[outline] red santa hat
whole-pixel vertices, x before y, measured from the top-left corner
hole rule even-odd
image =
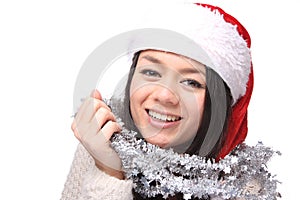
[[[253,88],[253,68],[251,60],[249,64],[248,60],[245,64],[245,71],[243,72],[241,68],[240,73],[244,73],[248,76],[244,79],[247,81],[246,85],[243,85],[243,89],[246,92],[242,92],[236,102],[233,106],[231,115],[229,120],[227,136],[226,141],[219,155],[219,158],[223,158],[234,148],[245,140],[248,131],[247,122],[247,110],[250,100]],[[206,4],[196,4],[208,8],[210,8],[213,13],[219,12],[222,15],[226,23],[229,23],[235,26],[238,33],[244,40],[250,50],[251,45],[251,39],[249,34],[242,24],[235,18],[222,10],[221,8],[214,6]],[[234,90],[233,87],[229,89]]]
[[[227,138],[218,158],[222,158],[227,155],[230,151],[245,140],[248,131],[247,124],[247,110],[253,87],[253,73],[250,48],[251,44],[251,40],[247,31],[237,19],[223,11],[221,8],[206,4],[200,4],[168,5],[166,7],[160,6],[149,15],[149,19],[143,26],[154,28],[158,28],[175,31],[191,39],[205,51],[209,59],[209,63],[202,59],[193,58],[193,56],[186,55],[211,68],[218,73],[230,89],[233,100],[232,107],[232,113],[229,120]],[[164,50],[181,54],[181,53],[164,48],[152,47],[152,49]],[[135,37],[136,43],[140,42]],[[198,53],[203,55],[203,52]]]

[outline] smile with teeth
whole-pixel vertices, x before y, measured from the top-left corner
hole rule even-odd
[[[167,115],[159,113],[156,112],[151,110],[147,110],[148,113],[150,117],[155,119],[167,122],[173,122],[178,121],[182,118],[181,117],[169,115]]]

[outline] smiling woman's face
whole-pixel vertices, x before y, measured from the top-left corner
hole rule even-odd
[[[146,50],[140,54],[132,80],[130,88],[130,108],[132,117],[135,124],[146,141],[164,148],[176,146],[191,141],[195,136],[199,127],[202,117],[204,108],[205,90],[206,83],[205,76],[205,66],[199,63],[185,57],[176,54],[153,50]]]

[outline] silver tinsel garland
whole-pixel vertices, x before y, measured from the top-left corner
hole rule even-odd
[[[218,162],[194,155],[183,154],[179,154],[170,149],[163,149],[135,137],[136,132],[127,130],[123,128],[122,133],[114,135],[111,145],[118,153],[122,161],[126,177],[134,181],[134,190],[145,197],[154,197],[159,194],[166,198],[182,192],[184,199],[190,199],[196,197],[204,199],[211,197],[218,197],[224,199],[234,199],[238,197],[251,200],[271,200],[276,199],[280,195],[276,190],[278,181],[268,171],[266,164],[274,153],[279,153],[259,143],[255,146],[247,146],[245,143],[240,145],[223,159]]]

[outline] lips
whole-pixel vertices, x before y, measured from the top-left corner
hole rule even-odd
[[[174,122],[178,121],[182,119],[182,117],[174,115],[160,113],[153,110],[150,110],[148,109],[146,110],[149,116],[154,119],[157,120],[164,122]]]

